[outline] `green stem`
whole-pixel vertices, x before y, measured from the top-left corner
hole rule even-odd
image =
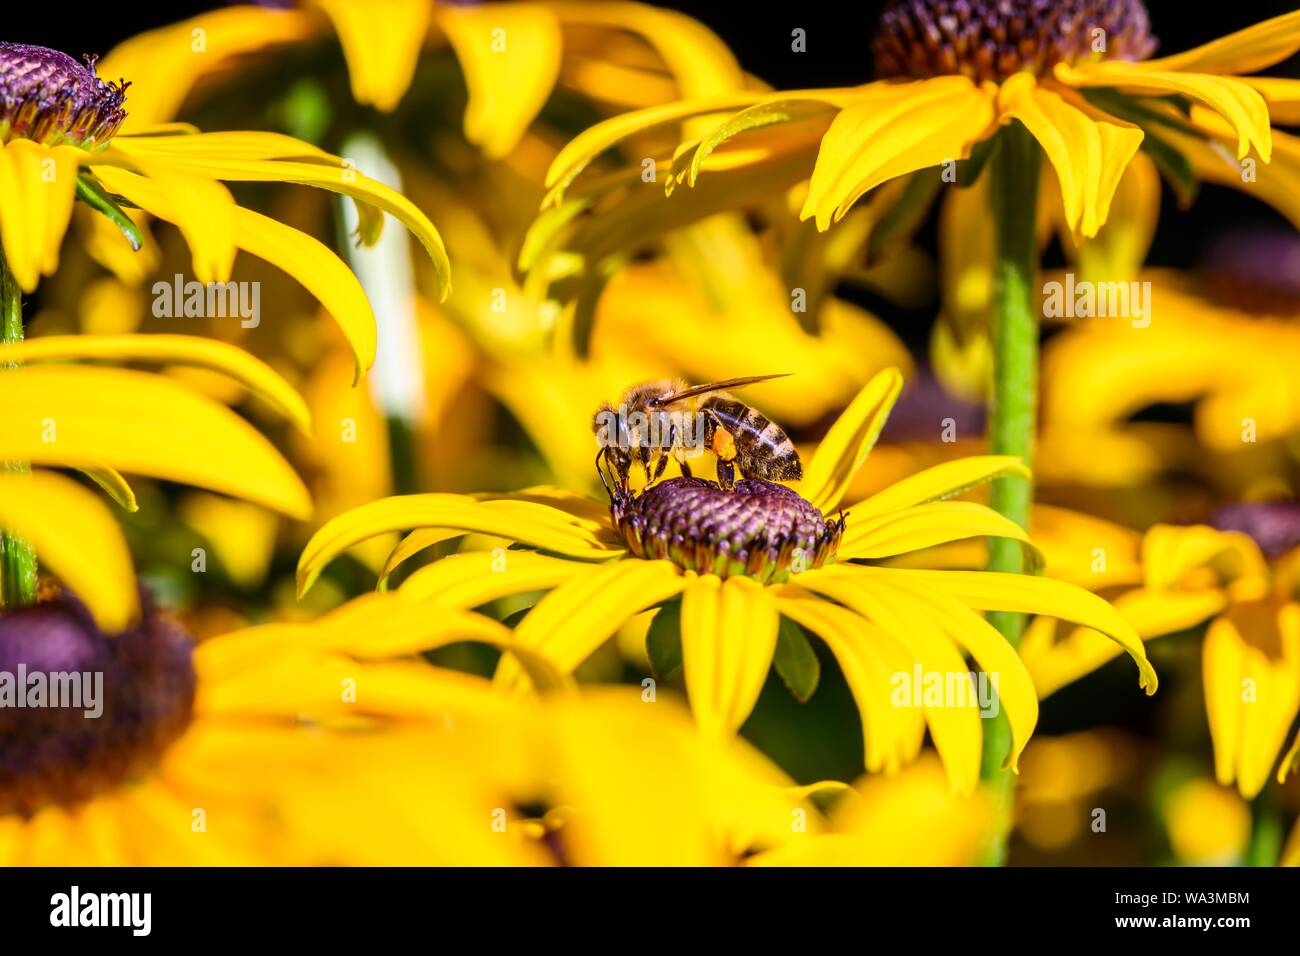
[[[35,553],[26,541],[7,532],[0,531],[0,607],[13,608],[35,603],[37,592],[37,570]],[[23,339],[21,292],[0,251],[0,342],[7,344],[19,342]],[[13,471],[27,471],[29,466],[21,462],[5,462],[3,468]]]
[[[994,361],[989,423],[990,453],[1016,456],[1031,466],[1036,429],[1039,308],[1035,290],[1040,259],[1036,235],[1038,180],[1042,153],[1037,143],[1021,124],[1013,123],[1002,130],[990,164],[991,208],[996,234],[993,301],[990,318]],[[1004,864],[1013,808],[1013,774],[1001,768],[1011,743],[1007,719],[1002,713],[986,724],[981,776],[998,803],[997,823],[984,859],[988,865]],[[998,479],[991,485],[990,506],[1027,529],[1033,493],[1031,482],[1017,476]],[[1018,542],[994,537],[989,544],[989,571],[1022,572],[1023,555]],[[1023,614],[991,611],[987,618],[1013,646],[1017,645],[1025,623]]]
[[[1281,854],[1284,837],[1283,817],[1271,787],[1266,787],[1251,803],[1252,825],[1249,844],[1245,856],[1245,865],[1252,867],[1276,867]]]

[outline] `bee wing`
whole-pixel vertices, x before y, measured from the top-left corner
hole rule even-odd
[[[778,374],[744,377],[695,386],[659,398],[654,401],[655,405],[668,405],[684,399],[722,390],[741,387],[790,375],[791,373],[778,373]]]

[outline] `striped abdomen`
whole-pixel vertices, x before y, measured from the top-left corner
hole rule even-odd
[[[801,463],[794,445],[782,429],[753,408],[726,396],[713,396],[702,402],[702,408],[716,417],[718,421],[732,436],[736,450],[735,463],[742,476],[777,481],[799,480],[803,477]]]

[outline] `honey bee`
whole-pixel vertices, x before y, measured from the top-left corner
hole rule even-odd
[[[661,477],[670,457],[676,460],[684,476],[691,477],[688,460],[706,449],[716,454],[718,484],[727,491],[733,489],[737,470],[742,477],[786,481],[802,479],[802,466],[795,447],[782,429],[756,410],[723,391],[777,378],[784,375],[742,377],[693,387],[679,379],[654,380],[633,386],[624,393],[617,407],[606,401],[593,416],[593,431],[602,446],[595,463],[608,492],[602,458],[616,484],[625,491],[634,459],[641,464],[650,485]]]

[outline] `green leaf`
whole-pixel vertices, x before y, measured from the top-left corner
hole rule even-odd
[[[76,190],[76,198],[112,221],[122,232],[131,244],[134,251],[139,251],[143,241],[139,228],[121,208],[118,199],[108,192],[98,180],[85,172],[77,177]]]
[[[802,627],[791,619],[781,616],[773,664],[779,676],[792,695],[801,703],[806,703],[816,690],[820,679],[820,662]]]
[[[650,663],[653,676],[658,680],[668,677],[682,666],[683,658],[681,635],[681,598],[675,598],[662,606],[651,622],[646,635],[646,650]]]
[[[969,158],[958,162],[957,169],[956,184],[961,188],[968,188],[976,183],[980,176],[993,152],[995,139],[991,137],[977,143],[972,149]]]
[[[1190,161],[1180,152],[1168,143],[1153,134],[1148,130],[1144,130],[1145,135],[1140,148],[1148,154],[1176,194],[1182,207],[1187,208],[1194,202],[1199,190],[1199,182]]]

